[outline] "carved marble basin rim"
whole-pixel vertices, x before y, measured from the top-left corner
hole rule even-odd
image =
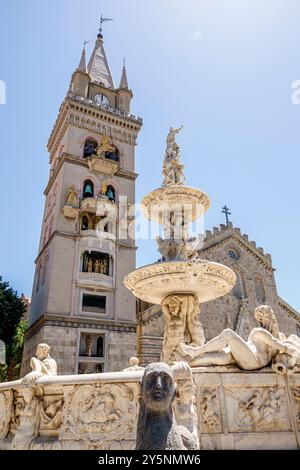
[[[194,221],[209,209],[210,205],[210,200],[206,193],[197,188],[183,185],[174,185],[172,186],[161,187],[154,190],[145,196],[142,201],[142,212],[148,220],[155,220],[162,224],[162,217],[160,212],[160,208],[172,210],[185,206],[187,211],[190,206],[192,209],[192,213],[189,221]]]
[[[164,297],[170,294],[183,293],[197,295],[200,303],[213,300],[226,294],[234,287],[236,279],[235,273],[228,267],[219,263],[201,259],[196,259],[188,261],[175,261],[161,262],[145,266],[138,269],[128,275],[124,278],[124,284],[137,298],[153,304],[160,304]]]

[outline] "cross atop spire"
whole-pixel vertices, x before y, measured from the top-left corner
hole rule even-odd
[[[231,212],[230,212],[228,207],[225,204],[222,209],[222,213],[224,213],[226,217],[226,225],[230,224],[229,223],[229,217],[227,216],[231,215]]]

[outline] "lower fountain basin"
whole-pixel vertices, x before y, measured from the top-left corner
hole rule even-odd
[[[179,293],[188,293],[197,295],[200,303],[213,300],[226,294],[234,287],[236,280],[235,274],[231,269],[224,265],[206,260],[200,259],[194,259],[187,261],[175,261],[161,262],[145,266],[136,270],[125,277],[124,282],[125,286],[138,298],[147,302],[155,304],[160,304],[164,297],[170,294]]]

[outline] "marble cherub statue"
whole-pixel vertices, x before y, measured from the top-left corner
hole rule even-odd
[[[255,308],[254,315],[260,326],[253,329],[246,341],[234,331],[230,329],[226,329],[219,335],[200,347],[188,346],[182,343],[178,346],[180,358],[185,351],[190,367],[217,365],[236,365],[240,368],[246,370],[256,370],[267,366],[275,360],[278,353],[287,355],[293,358],[293,365],[300,364],[300,349],[281,333],[273,310],[268,305],[263,305]]]
[[[30,385],[34,383],[39,377],[46,375],[53,376],[57,375],[57,364],[55,360],[50,356],[50,346],[45,343],[41,343],[37,345],[36,352],[36,356],[31,358],[30,363],[32,370],[33,371],[28,374],[22,379],[22,383]]]
[[[149,364],[146,368],[143,376],[141,390],[141,401],[138,419],[136,445],[136,450],[177,450],[197,449],[197,446],[191,433],[184,427],[177,424],[172,407],[176,392],[173,374],[171,367],[162,362]]]

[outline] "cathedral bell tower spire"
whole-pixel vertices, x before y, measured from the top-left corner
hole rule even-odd
[[[101,32],[99,32],[96,40],[95,45],[88,64],[88,72],[90,76],[92,82],[100,83],[109,88],[115,89],[114,81],[109,65],[106,55],[103,43],[103,36]]]

